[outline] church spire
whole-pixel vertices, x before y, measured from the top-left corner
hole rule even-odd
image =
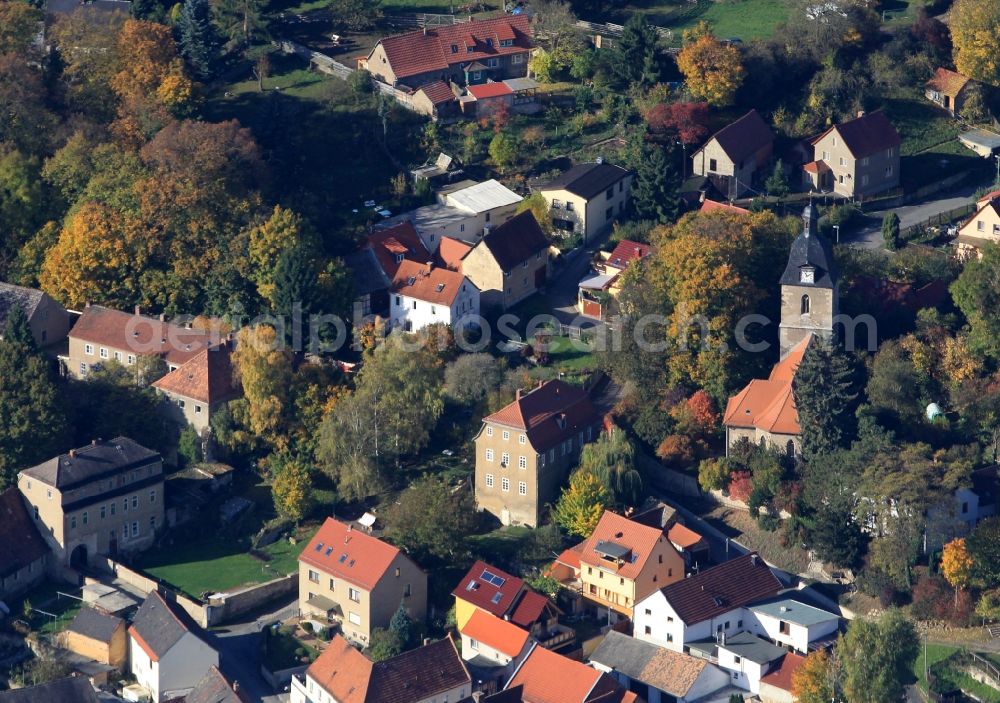
[[[809,237],[816,234],[817,230],[818,212],[812,201],[811,200],[805,208],[802,216],[804,224],[803,231],[804,236],[808,238]]]

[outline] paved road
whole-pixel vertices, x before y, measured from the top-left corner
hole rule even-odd
[[[262,630],[266,625],[295,616],[297,609],[297,602],[294,598],[282,603],[266,613],[259,613],[256,617],[235,623],[230,623],[210,632],[210,637],[220,656],[220,668],[231,680],[239,682],[241,688],[254,702],[269,703],[276,703],[289,700],[287,694],[275,694],[260,673],[261,656]]]
[[[882,248],[883,243],[880,229],[882,217],[889,212],[895,212],[900,218],[900,225],[902,229],[919,224],[939,214],[967,205],[973,201],[975,192],[980,186],[976,185],[965,185],[934,200],[887,210],[866,213],[871,224],[850,236],[844,238],[844,242],[854,247],[871,249]]]
[[[579,282],[590,269],[594,255],[608,238],[610,231],[586,246],[575,249],[563,256],[562,265],[549,284],[545,295],[545,299],[553,314],[562,324],[585,328],[599,326],[601,322],[580,316],[576,307]]]

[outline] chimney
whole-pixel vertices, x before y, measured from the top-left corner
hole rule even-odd
[[[426,264],[426,269],[428,274],[429,274],[433,271],[434,265],[433,261],[428,261]]]
[[[232,689],[234,693],[239,693],[240,689],[240,685],[238,681],[234,681],[232,685]]]
[[[423,35],[426,36],[427,36],[427,28],[425,25],[423,28]]]
[[[864,117],[866,113],[865,112],[864,110],[861,110],[857,111],[857,117],[859,118]]]
[[[74,449],[70,449],[69,452],[69,457],[71,458],[75,458],[76,456],[76,450]]]
[[[751,554],[751,563],[754,567],[758,565],[758,556],[756,553],[752,553],[754,554]]]
[[[140,305],[135,305],[134,310],[135,315],[137,316],[141,315],[141,309]]]
[[[165,313],[161,313],[159,316],[159,320],[162,322],[165,322]]]
[[[353,527],[352,523],[348,523],[347,526],[347,532],[351,532],[353,528]]]
[[[92,439],[91,446],[97,446],[97,439]]]
[[[427,637],[423,638],[423,646],[426,646],[430,644],[431,642],[430,638],[425,638]]]
[[[516,400],[520,400],[522,396],[522,389],[518,388],[516,390]]]

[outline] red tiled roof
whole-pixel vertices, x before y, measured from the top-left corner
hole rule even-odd
[[[700,211],[709,213],[714,212],[725,212],[739,214],[749,214],[750,211],[746,209],[726,203],[722,203],[715,201],[706,198],[702,203]]]
[[[792,678],[795,672],[804,662],[806,657],[789,651],[782,659],[778,668],[770,672],[761,679],[761,684],[765,683],[785,691],[791,692],[792,688]]]
[[[448,84],[442,81],[435,81],[422,85],[420,89],[434,105],[442,104],[456,99],[454,94]]]
[[[396,256],[402,256],[403,260],[414,261],[423,265],[432,259],[431,255],[424,245],[411,222],[406,221],[391,227],[371,233],[367,238],[367,246],[373,251],[381,267],[388,278],[393,279],[400,264],[396,260]]]
[[[700,544],[705,542],[704,538],[698,533],[679,523],[676,523],[668,529],[668,538],[671,543],[682,549],[689,549]]]
[[[546,608],[550,602],[545,596],[530,590],[525,590],[517,601],[516,605],[513,611],[510,615],[510,621],[523,628],[529,628],[541,618]]]
[[[528,51],[532,48],[530,22],[526,15],[506,16],[435,28],[428,28],[384,38],[380,42],[392,71],[398,79],[435,71],[446,71],[451,65],[460,64]],[[515,41],[512,47],[499,47],[500,39]]]
[[[503,82],[488,83],[468,86],[467,91],[478,100],[508,95],[512,95],[513,91]]]
[[[994,190],[981,196],[977,201],[977,208],[981,209],[987,204],[996,199],[1000,196],[1000,190]]]
[[[955,96],[969,83],[970,79],[962,74],[943,68],[937,68],[932,78],[926,82],[926,86],[941,93],[951,96]]]
[[[824,172],[830,171],[830,167],[822,160],[816,160],[804,164],[803,169],[807,172],[817,174]]]
[[[724,415],[724,425],[734,427],[756,427],[773,433],[795,435],[801,432],[792,389],[795,371],[800,363],[813,336],[809,335],[791,350],[785,358],[773,367],[770,377],[766,380],[756,379],[752,380],[736,395],[729,398]]]
[[[399,266],[394,277],[391,290],[394,293],[430,303],[450,306],[464,285],[472,286],[461,273],[435,265],[429,268],[427,264],[420,264],[414,261],[404,260]]]
[[[782,585],[763,560],[755,552],[734,559],[663,587],[660,591],[671,607],[686,625],[693,625],[747,604],[751,602],[775,595],[782,590]]]
[[[373,666],[371,661],[351,645],[348,641],[338,634],[306,671],[306,676],[312,679],[339,703],[365,703]]]
[[[603,703],[626,703],[636,700],[636,695],[623,690],[611,676],[581,663],[535,645],[505,687],[523,686],[522,699],[524,703],[586,703],[599,701]]]
[[[628,240],[621,240],[616,246],[608,258],[607,263],[612,266],[623,269],[632,262],[645,257],[652,253],[653,249],[650,245]]]
[[[881,110],[864,114],[852,120],[833,126],[813,140],[813,144],[817,143],[832,131],[836,130],[851,153],[856,159],[865,157],[882,150],[897,146],[902,142],[896,129]]]
[[[608,543],[628,549],[631,554],[618,569],[616,573],[620,577],[635,579],[641,574],[657,543],[667,539],[662,530],[636,522],[606,509],[594,531],[586,541],[580,557],[580,562],[598,566],[607,566],[608,562],[596,551],[599,544]]]
[[[400,551],[395,547],[361,531],[350,529],[348,525],[328,517],[299,557],[299,561],[315,567],[323,573],[332,575],[370,591],[381,580]]]
[[[240,396],[240,391],[234,384],[230,346],[225,343],[202,351],[181,366],[151,384],[161,391],[186,398],[203,402],[210,406]]]
[[[179,366],[192,358],[204,349],[219,342],[219,335],[205,330],[191,329],[155,318],[115,310],[97,305],[87,305],[69,333],[69,337],[112,349],[126,351],[137,356],[156,355],[163,357],[169,364]]]
[[[477,608],[460,631],[465,636],[478,641],[503,654],[512,658],[520,654],[528,640],[529,633],[525,630],[512,623]]]
[[[484,418],[484,423],[494,423],[524,430],[531,445],[537,451],[544,451],[584,429],[597,423],[598,419],[596,410],[585,392],[560,380],[552,380],[543,383],[529,392],[521,393],[516,400],[498,411]]]
[[[524,586],[523,580],[478,559],[452,592],[453,596],[497,616],[504,616],[515,603],[518,595]]]
[[[444,236],[441,239],[437,253],[438,260],[446,267],[457,271],[461,271],[461,262],[464,257],[472,248],[472,246],[462,241]]]

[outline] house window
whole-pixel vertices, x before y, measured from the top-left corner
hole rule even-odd
[[[523,445],[526,444],[526,435],[522,433],[521,435],[520,433],[518,440],[519,444]]]
[[[110,502],[110,515],[113,516],[116,514],[116,504],[112,502],[111,504]]]
[[[985,229],[985,225],[984,221],[978,219],[977,224],[977,231],[984,231]]]
[[[136,359],[135,355],[130,354],[127,359],[129,365],[134,365],[136,361]]]
[[[548,461],[550,462],[554,461],[555,457],[555,450],[554,448],[549,450],[548,457]]]
[[[523,54],[516,54],[511,57],[511,64],[522,64],[524,60]]]
[[[93,355],[94,349],[93,345],[89,344],[85,344],[85,354],[89,355]]]
[[[557,199],[553,199],[552,204],[552,209],[561,209],[562,205],[561,201]]]
[[[613,207],[608,207],[605,214],[606,220],[610,221],[612,219],[613,215]]]
[[[505,467],[509,465],[509,453],[507,452],[503,452],[501,456],[501,467]]]
[[[868,166],[870,162],[870,158],[868,157],[864,157],[861,161],[861,165],[864,166]]]
[[[156,492],[155,490],[151,490],[149,494],[151,504],[155,504],[156,500]]]
[[[119,351],[115,351],[114,353],[114,357],[117,362],[121,363],[123,359],[122,353]]]
[[[349,616],[349,623],[360,626],[361,622],[361,619],[359,614],[350,611]]]
[[[123,512],[128,512],[128,498],[124,498],[123,501]]]
[[[349,588],[349,599],[354,602],[360,602],[360,593],[357,589]]]
[[[494,453],[493,449],[487,448],[485,451],[485,459],[490,462],[494,461]]]
[[[82,523],[83,525],[87,525],[89,521],[89,515],[87,511],[84,511],[82,515]]]
[[[106,518],[106,506],[101,506],[100,511],[100,517],[102,520]]]
[[[780,621],[779,626],[779,632],[783,634],[788,634],[790,630],[788,622],[784,621]]]
[[[76,526],[76,518],[75,516],[71,516],[70,523],[70,528],[75,530]]]
[[[412,303],[412,309],[416,310],[417,308],[417,302],[415,299]]]
[[[894,149],[895,148],[891,147],[887,149],[886,154],[887,157],[892,157],[894,154]]]
[[[962,505],[961,509],[961,513],[964,514],[968,513],[968,502],[963,502]]]
[[[87,364],[85,363],[81,363],[80,366],[80,375],[82,376],[86,375],[87,369]]]
[[[501,490],[504,492],[508,492],[510,487],[510,483],[508,477],[502,477],[501,482]]]
[[[470,648],[474,650],[478,650],[479,649],[479,645],[478,641],[474,639],[470,639]]]
[[[313,570],[308,570],[308,578],[310,582],[315,583],[319,583],[319,573]]]
[[[518,465],[520,470],[521,469],[526,469],[527,467],[527,461],[526,457],[522,455],[523,456],[519,456]]]
[[[651,626],[648,626],[648,625],[644,627],[644,634],[647,635],[651,635]]]
[[[504,441],[508,441],[510,436],[509,431],[505,430],[502,433],[502,438]]]
[[[397,306],[397,307],[401,305],[401,297],[397,295],[396,297],[395,295],[395,306]]]
[[[132,508],[137,510],[138,506],[138,496],[133,494],[132,499]]]
[[[138,521],[134,521],[132,524],[132,536],[136,538],[139,534],[139,525]]]
[[[491,427],[487,427],[486,430],[486,435],[489,436],[493,436],[493,428]]]
[[[100,357],[104,359],[108,359],[109,358],[109,354],[107,348],[101,347],[99,353]]]
[[[891,164],[885,167],[885,174],[886,178],[888,178],[892,176],[893,172],[893,168]]]
[[[840,166],[844,166],[845,164],[845,160],[843,157],[839,157],[839,164]]]
[[[411,584],[407,583],[406,585],[405,583],[403,595],[405,597],[410,597],[412,594]]]
[[[451,53],[456,54],[457,54],[459,49],[458,48],[457,44],[452,44],[451,47]]]
[[[808,295],[803,295],[801,299],[800,310],[803,315],[810,313],[810,300]]]
[[[195,413],[197,414],[201,414],[202,410],[202,406],[196,404],[195,407]]]
[[[575,211],[574,210],[574,204],[571,202],[567,202],[566,205],[565,209],[569,212]]]
[[[611,200],[614,196],[614,190],[613,185],[612,187],[607,189],[606,194],[606,198],[607,200]]]
[[[866,173],[865,175],[862,175],[861,182],[862,186],[867,186],[869,182],[869,177]]]
[[[494,485],[494,479],[493,474],[485,474],[485,485],[491,489]]]
[[[499,59],[495,58],[490,58],[488,61],[488,66],[491,68],[495,68],[499,67]]]
[[[185,405],[185,401],[179,399],[177,402],[178,406],[182,409],[184,409],[186,404]]]
[[[712,171],[716,171],[717,169],[717,160],[715,159],[710,159],[709,162],[709,170]]]
[[[431,313],[432,315],[436,315],[436,306],[431,305]]]
[[[156,526],[156,517],[151,515],[150,520],[150,533],[155,532]]]
[[[525,481],[520,481],[518,485],[518,492],[520,496],[527,496],[527,485]]]
[[[475,81],[481,80],[481,72],[476,72],[472,74],[472,75],[473,80],[477,80]]]
[[[669,633],[668,633],[666,637],[666,641],[669,643],[673,642],[673,634]]]

